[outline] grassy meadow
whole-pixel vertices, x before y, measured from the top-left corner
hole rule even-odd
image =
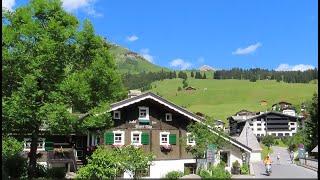
[[[176,104],[184,107],[193,112],[200,112],[221,120],[226,121],[227,117],[243,109],[254,111],[265,111],[271,108],[272,104],[282,101],[290,102],[294,105],[300,106],[301,103],[312,98],[313,93],[317,92],[317,84],[309,84],[291,83],[277,82],[273,80],[263,80],[255,82],[249,82],[249,80],[225,80],[203,79],[203,80],[188,78],[189,86],[195,87],[196,91],[178,91],[178,86],[182,87],[182,79],[172,79],[153,82],[151,91],[155,93],[159,93],[160,95]],[[269,103],[266,105],[260,105],[260,100],[265,100]]]

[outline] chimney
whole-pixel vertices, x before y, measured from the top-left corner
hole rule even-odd
[[[129,98],[131,98],[137,96],[141,94],[141,91],[139,90],[129,90],[128,97]]]

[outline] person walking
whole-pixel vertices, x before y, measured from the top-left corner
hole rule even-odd
[[[291,149],[290,155],[290,159],[292,164],[293,164],[294,157],[294,153]]]
[[[280,164],[280,153],[278,151],[277,156],[277,164]]]

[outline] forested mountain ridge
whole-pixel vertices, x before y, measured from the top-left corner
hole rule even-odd
[[[139,54],[121,46],[109,43],[109,51],[111,55],[113,55],[117,66],[120,73],[126,73],[137,74],[143,72],[143,71],[148,72],[157,72],[162,70],[167,71],[168,69],[154,64],[145,59],[144,57]]]

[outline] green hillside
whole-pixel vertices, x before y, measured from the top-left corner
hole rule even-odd
[[[148,72],[149,71],[153,72],[160,71],[161,71],[161,69],[167,70],[167,69],[156,65],[151,63],[138,54],[120,46],[114,45],[110,45],[109,49],[111,54],[114,55],[116,63],[120,72],[123,73],[129,72],[133,74],[138,73],[144,71]]]
[[[266,80],[254,82],[250,82],[247,80],[219,80],[209,79],[201,80],[188,78],[189,85],[198,89],[191,92],[181,91],[177,91],[177,87],[182,86],[182,79],[173,79],[154,82],[151,91],[157,93],[171,101],[177,104],[185,107],[193,112],[201,112],[218,119],[226,121],[227,117],[234,114],[238,111],[244,109],[255,111],[264,111],[275,103],[281,101],[288,101],[295,105],[299,105],[304,101],[312,98],[313,93],[317,91],[317,84],[281,83],[271,80]],[[260,106],[260,100],[266,100],[269,104],[266,106]]]

